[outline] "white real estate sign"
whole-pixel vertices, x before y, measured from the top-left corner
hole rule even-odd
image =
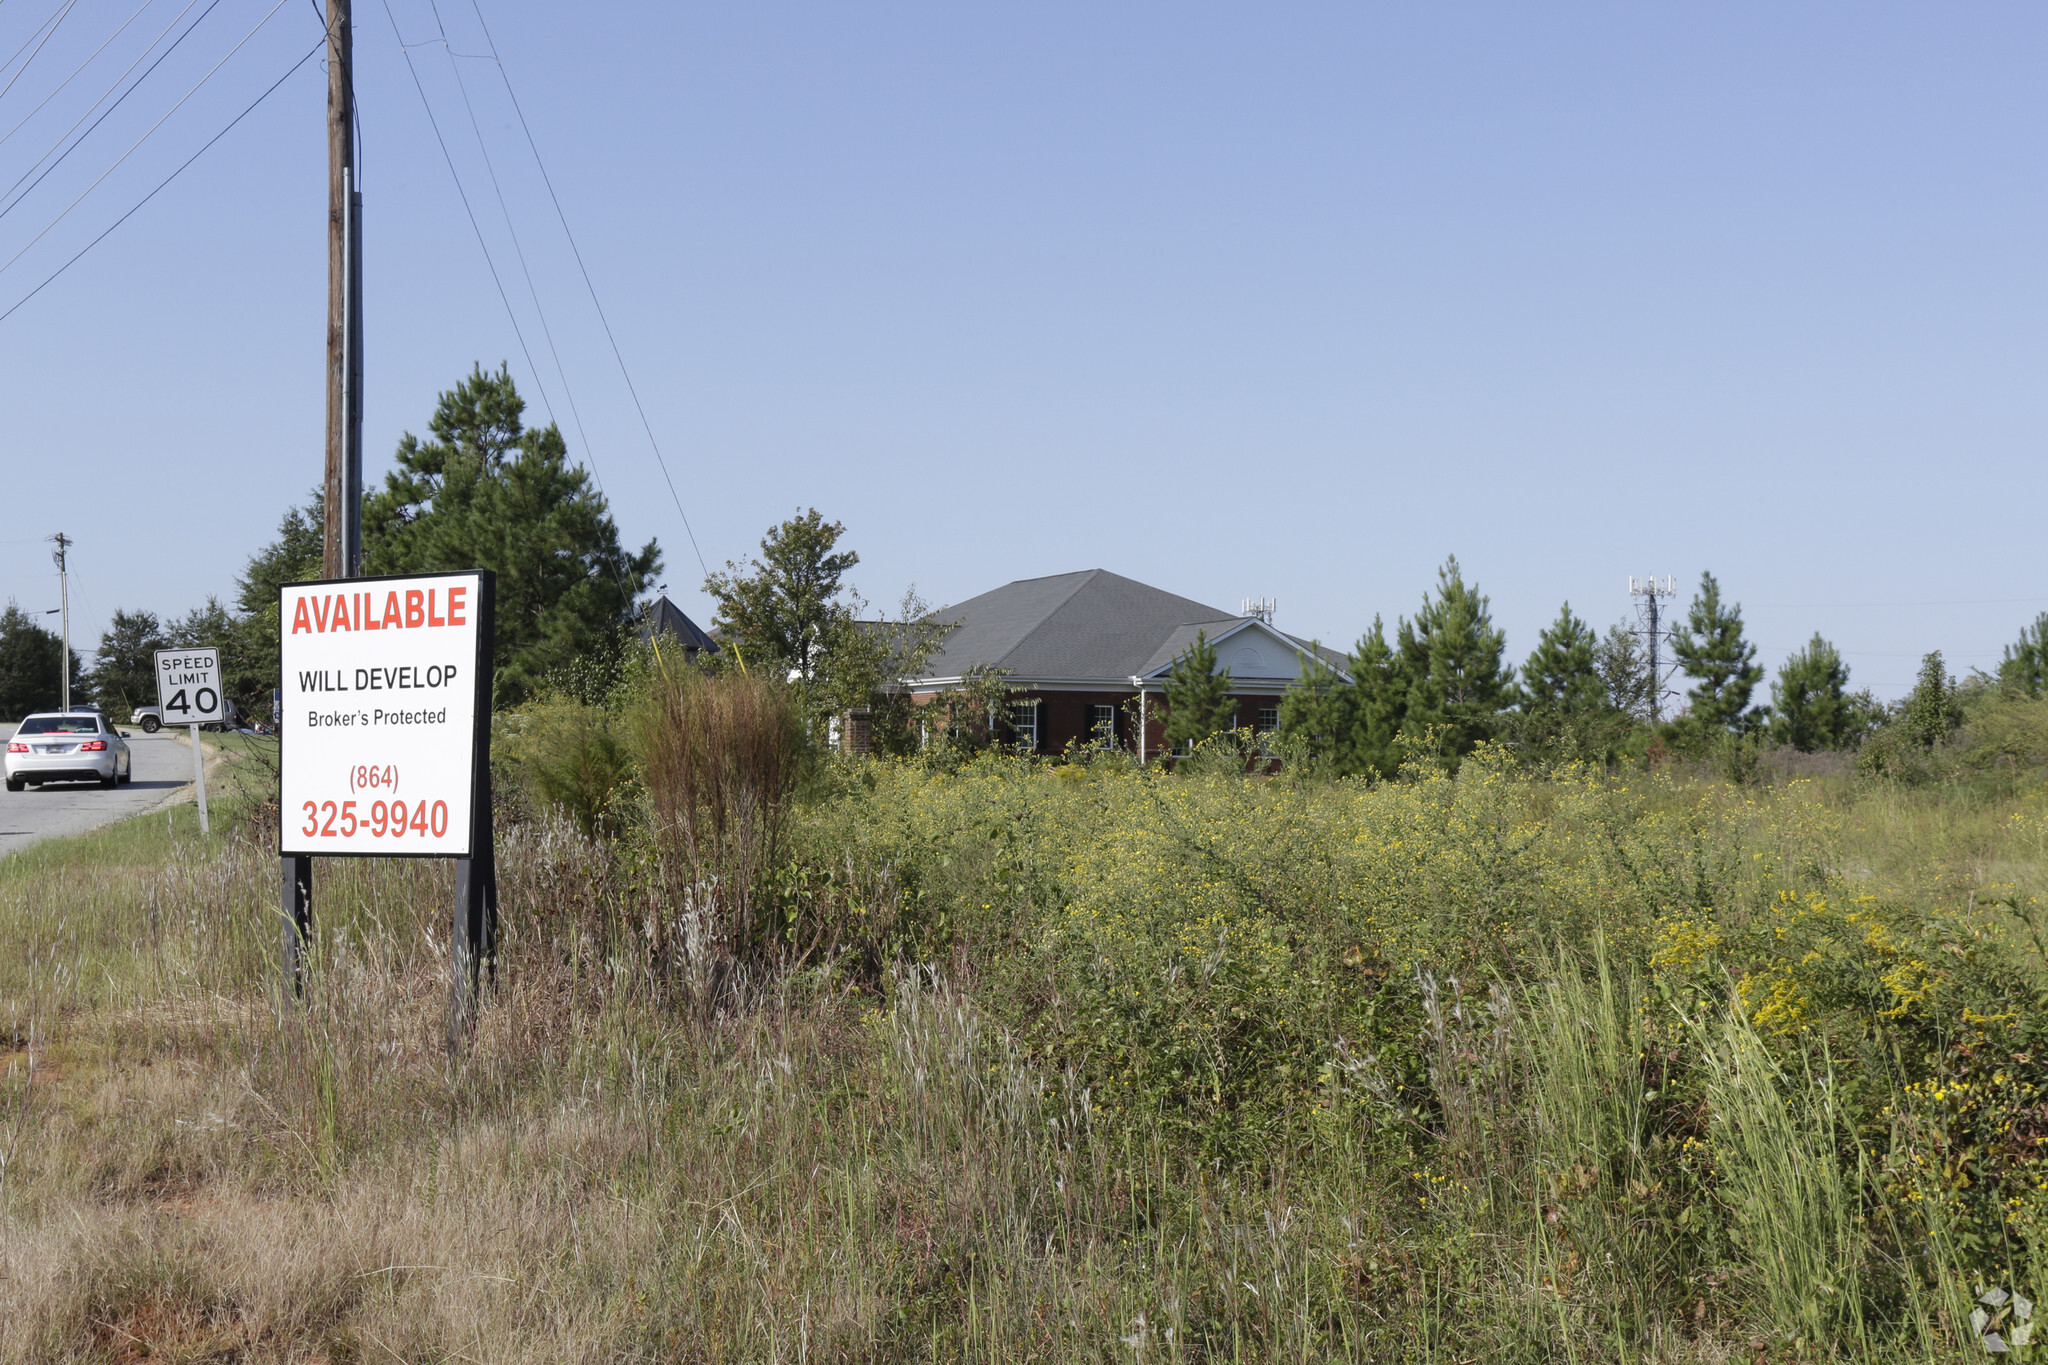
[[[470,857],[479,764],[487,760],[490,575],[474,572],[288,584],[280,591],[281,662],[281,855]]]
[[[226,704],[222,693],[219,653],[215,647],[155,651],[158,704],[164,725],[180,725],[218,723],[227,720]]]

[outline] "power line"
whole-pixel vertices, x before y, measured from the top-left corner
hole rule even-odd
[[[435,0],[428,0],[439,34],[438,44],[442,46],[470,122],[472,130],[539,320],[543,335],[560,378],[582,450],[582,460],[589,471],[600,495],[604,493],[603,483],[594,458],[594,451],[580,416],[580,408],[573,396],[573,387],[553,337],[542,300],[528,262],[477,116],[456,58],[460,56],[470,59],[490,59],[455,53]],[[636,594],[626,583],[621,565],[613,561],[611,568],[620,590],[629,601]],[[534,367],[536,383],[540,383],[538,369]],[[549,404],[549,416],[552,423],[555,417]],[[546,402],[544,387],[541,394]]]
[[[143,4],[68,76],[46,95],[42,101],[5,134],[0,136],[0,145],[4,145],[22,127],[68,86],[81,73],[152,4],[155,0],[143,0]]]
[[[64,15],[68,13],[71,5],[63,4],[51,19],[46,19],[33,30],[23,44],[0,65],[0,71],[6,70],[29,49],[30,45],[36,43],[39,36],[46,36],[44,30],[55,22],[60,22]]]
[[[1,323],[39,293],[144,206],[261,103],[325,45],[324,37],[239,114],[122,216],[0,316]]]
[[[2002,599],[1963,599],[1951,600],[1841,602],[1833,603],[1785,603],[1765,602],[1748,604],[1758,609],[1819,609],[1874,608],[1890,609],[1920,607],[1943,607],[1993,605],[2022,605],[2048,602],[2048,596]]]
[[[429,0],[430,10],[434,15],[442,46],[469,118],[478,147],[531,297],[547,344],[565,391],[565,396],[587,457],[590,447],[564,366],[552,336],[552,332],[513,221],[464,81],[435,0]]]
[[[111,174],[117,169],[229,61],[285,4],[287,0],[278,0],[270,11],[168,111],[104,172],[89,185],[62,211],[4,264],[0,264],[0,274],[5,272],[56,226]]]
[[[408,46],[398,28],[388,0],[383,0],[383,6],[424,108],[482,252],[489,272],[505,309],[527,364],[552,422],[553,414],[541,373],[535,364],[477,219],[419,77]]]
[[[490,59],[498,70],[564,231],[635,407],[702,571],[709,577],[709,572],[667,466],[602,305],[550,177],[489,29],[481,13],[479,0],[470,0],[490,49]]]
[[[12,66],[15,60],[21,56],[43,31],[44,27],[50,23],[50,19],[46,19],[35,28],[21,46],[3,62],[0,62],[0,72]],[[60,14],[64,11],[60,8]]]
[[[53,171],[108,117],[149,77],[160,64],[170,56],[220,2],[220,0],[211,0],[206,9],[150,66],[144,73],[131,84],[112,105],[108,107],[92,125],[66,148],[37,178],[16,196],[15,192],[29,176],[35,173],[37,167],[61,146],[64,142],[91,113],[92,108],[105,98],[142,60],[177,24],[198,0],[188,0],[185,10],[181,11],[158,37],[135,60],[115,81],[85,113],[42,154],[0,197],[13,196],[5,206],[0,206],[0,217],[4,217],[14,207],[40,184],[42,179]]]
[[[4,88],[0,88],[0,98],[4,98],[41,52],[44,47],[76,5],[77,0],[68,0],[51,23],[33,52],[9,80]]]
[[[537,314],[544,337],[561,381],[586,463],[602,495],[603,485],[594,460],[594,448],[588,438],[565,366],[562,361],[513,221],[463,78],[435,0],[429,0],[430,10],[434,15],[444,51],[470,120],[476,140]]]

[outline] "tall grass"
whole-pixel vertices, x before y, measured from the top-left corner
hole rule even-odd
[[[1749,1267],[1758,1315],[1773,1324],[1781,1336],[1816,1344],[1837,1343],[1869,1349],[1864,1276],[1870,1246],[1860,1220],[1872,1173],[1841,1102],[1838,1078],[1826,1052],[1781,1061],[1738,1008],[1711,1025],[1701,1053],[1708,1067],[1707,1095],[1713,1119],[1721,1197],[1730,1214],[1730,1233]]]
[[[2038,1160],[1996,1142],[2028,1138],[2030,950],[1962,890],[1933,907],[1860,901],[1864,809],[1802,788],[1763,791],[1591,775],[1535,780],[1475,759],[1458,778],[1374,787],[990,762],[943,774],[885,765],[838,770],[801,800],[772,695],[665,700],[688,733],[647,765],[647,841],[590,839],[573,821],[545,817],[502,828],[499,980],[465,1055],[443,1046],[448,869],[427,862],[322,862],[305,1007],[280,1011],[274,989],[276,864],[269,843],[223,818],[212,841],[157,816],[0,866],[0,1355],[0,1360],[169,1359],[1457,1361],[1952,1360],[1972,1353],[1966,1302],[1993,1281],[2040,1296],[2022,1207],[1984,1219],[2036,1177]],[[680,915],[711,906],[751,989],[703,1000],[671,986]],[[2000,859],[2032,868],[2039,839],[2007,809],[1970,828]],[[886,919],[886,931],[828,939],[828,917]]]
[[[641,742],[651,814],[648,831],[658,856],[667,905],[653,917],[663,927],[654,944],[659,963],[705,998],[717,998],[738,971],[763,965],[782,948],[771,886],[802,756],[800,713],[786,686],[746,673],[713,674],[686,666],[654,675],[652,703],[643,714]]]

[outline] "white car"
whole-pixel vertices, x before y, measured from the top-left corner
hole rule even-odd
[[[96,781],[107,790],[132,779],[132,755],[123,734],[96,711],[76,710],[69,712],[36,713],[25,718],[8,741],[4,767],[6,788],[13,793],[49,781]]]

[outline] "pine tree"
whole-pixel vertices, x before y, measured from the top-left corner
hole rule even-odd
[[[1236,702],[1229,696],[1232,680],[1229,669],[1217,670],[1217,653],[1204,632],[1199,630],[1195,642],[1172,662],[1166,679],[1165,696],[1168,712],[1164,735],[1169,751],[1179,752],[1235,725]]]
[[[499,701],[514,701],[529,695],[549,673],[609,644],[631,619],[635,598],[651,583],[661,561],[653,541],[636,554],[623,550],[605,498],[585,470],[570,465],[561,431],[553,424],[533,431],[523,427],[524,404],[507,369],[491,375],[478,368],[453,390],[441,393],[426,442],[407,432],[383,488],[365,501],[363,516],[367,569],[376,574],[483,568],[497,572],[495,660]]]
[[[2048,612],[2044,612],[2029,626],[2022,629],[2018,642],[2006,648],[1998,672],[1999,681],[2033,696],[2041,696],[2048,687]]]
[[[1788,658],[1773,683],[1770,731],[1772,741],[1806,752],[1845,747],[1858,725],[1855,709],[1846,691],[1849,672],[1836,648],[1816,633],[1808,645]]]
[[[1567,601],[1555,622],[1544,630],[1522,670],[1522,705],[1526,712],[1576,718],[1589,715],[1607,707],[1607,688],[1598,669],[1598,640],[1591,628],[1573,614]]]
[[[1924,748],[1931,748],[1945,740],[1961,725],[1963,717],[1956,681],[1947,674],[1942,654],[1937,650],[1924,656],[1915,687],[1900,707],[1898,718],[1901,731],[1908,740]]]
[[[1405,756],[1402,735],[1412,686],[1399,657],[1387,641],[1381,618],[1376,615],[1372,628],[1357,644],[1349,660],[1353,681],[1336,752],[1338,771],[1389,778],[1396,775]]]
[[[1760,718],[1749,711],[1753,690],[1763,676],[1763,668],[1755,663],[1756,648],[1745,640],[1739,604],[1724,606],[1717,581],[1711,573],[1703,573],[1700,588],[1692,602],[1686,622],[1672,634],[1673,653],[1686,674],[1696,682],[1689,692],[1691,725],[1709,732],[1743,732],[1754,728]]]
[[[1319,642],[1299,655],[1299,676],[1282,696],[1278,705],[1277,732],[1284,739],[1296,739],[1305,745],[1312,756],[1333,762],[1340,735],[1348,733],[1353,696],[1351,686],[1342,675],[1322,658]]]
[[[1279,709],[1279,730],[1283,737],[1297,736],[1338,775],[1394,776],[1403,756],[1398,738],[1409,686],[1387,641],[1382,621],[1377,616],[1370,631],[1362,637],[1347,661],[1348,680],[1316,656],[1304,655],[1300,679],[1282,698]]]
[[[1410,684],[1401,732],[1402,744],[1413,752],[1434,746],[1438,753],[1454,762],[1499,730],[1501,713],[1512,697],[1513,669],[1503,664],[1505,634],[1491,624],[1488,599],[1466,584],[1454,555],[1441,567],[1436,595],[1426,597],[1413,623],[1403,620],[1398,627],[1398,661]]]
[[[1607,704],[1613,711],[1637,720],[1648,720],[1650,696],[1653,686],[1646,654],[1634,630],[1625,623],[1616,623],[1601,641],[1596,654],[1596,667],[1605,691]]]

